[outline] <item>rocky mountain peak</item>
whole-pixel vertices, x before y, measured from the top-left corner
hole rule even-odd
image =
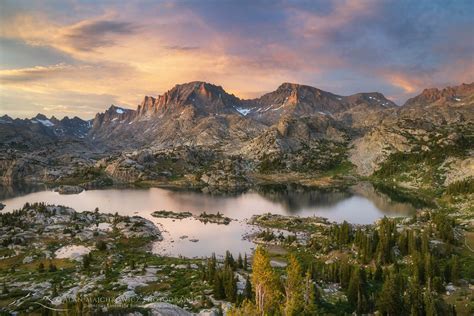
[[[5,114],[5,116],[4,114],[1,118],[0,116],[0,123],[10,123],[14,120],[11,117]]]
[[[354,106],[363,104],[371,107],[384,108],[397,107],[396,103],[386,98],[382,93],[376,92],[365,92],[363,93],[359,93],[344,97],[344,101]]]
[[[164,94],[169,96],[173,100],[177,103],[183,103],[188,102],[193,103],[195,100],[195,98],[200,98],[201,100],[214,101],[221,99],[225,96],[231,96],[220,86],[215,85],[208,83],[199,81],[196,81],[177,85]]]
[[[93,130],[97,130],[105,123],[116,123],[120,122],[129,121],[133,119],[136,115],[136,111],[116,106],[113,103],[105,112],[101,113],[97,113],[93,121]]]
[[[41,120],[45,120],[49,119],[43,114],[39,113],[34,117],[34,119]]]
[[[295,90],[304,85],[296,84],[297,83],[283,82],[277,89],[277,91],[284,91],[291,90]]]
[[[247,107],[251,109],[250,116],[266,124],[274,124],[282,117],[294,117],[332,114],[340,111],[348,107],[342,102],[342,98],[336,95],[319,89],[314,87],[292,83],[285,82],[278,87],[275,91],[266,94],[259,98],[247,102]]]
[[[138,116],[148,115],[147,116],[156,114],[163,115],[176,115],[187,109],[189,109],[198,115],[202,115],[224,113],[236,113],[235,107],[240,104],[240,100],[233,95],[226,92],[222,87],[208,83],[199,81],[195,81],[187,83],[178,84],[163,94],[155,98],[146,96],[138,108]]]
[[[473,83],[467,84],[463,83],[461,85],[443,88],[444,89],[432,88],[424,89],[422,93],[408,100],[405,104],[405,106],[415,106],[417,105],[421,106],[434,103],[455,102],[460,102],[466,97],[474,95],[474,81]]]
[[[334,94],[327,92],[317,88],[311,86],[293,83],[285,82],[280,85],[275,92],[280,93],[284,93],[291,94],[296,96],[301,95],[299,96],[303,96],[307,94],[311,94],[316,97],[331,96],[335,96]]]

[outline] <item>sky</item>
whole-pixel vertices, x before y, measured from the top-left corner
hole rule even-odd
[[[175,84],[193,81],[204,81],[223,86],[225,90],[242,98],[253,98],[274,90],[283,82],[306,84],[341,95],[378,91],[399,104],[429,87],[442,87],[474,82],[474,0],[446,0],[371,0],[251,1],[243,0],[157,1],[27,0],[0,0],[0,115],[7,114],[13,117],[31,117],[39,113],[57,116],[77,116],[88,119],[113,104],[134,109],[146,95],[157,96],[172,88]]]

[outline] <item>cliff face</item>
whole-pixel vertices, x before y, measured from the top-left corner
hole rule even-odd
[[[222,87],[203,82],[191,82],[189,83],[177,85],[162,95],[155,98],[146,96],[137,110],[139,116],[151,116],[156,114],[161,115],[174,115],[188,107],[192,107],[197,115],[226,114],[237,114],[235,107],[239,105],[241,101],[236,97],[226,92]]]

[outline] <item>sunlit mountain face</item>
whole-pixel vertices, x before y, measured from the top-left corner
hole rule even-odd
[[[474,27],[474,12],[471,1],[456,1],[448,4],[444,1],[271,1],[227,1],[223,2],[141,1],[126,2],[56,1],[34,2],[26,1],[0,1],[0,114],[8,114],[14,118],[34,117],[38,113],[61,118],[65,116],[90,119],[111,104],[134,110],[144,95],[160,96],[177,83],[200,81],[215,83],[242,99],[253,99],[275,90],[282,82],[293,82],[312,86],[341,95],[378,91],[399,105],[428,87],[441,87],[474,81],[474,49],[471,31]]]

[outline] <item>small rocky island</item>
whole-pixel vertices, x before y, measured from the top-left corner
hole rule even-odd
[[[167,218],[176,219],[193,218],[202,222],[206,224],[209,223],[228,225],[232,220],[231,218],[224,216],[219,212],[215,213],[217,214],[203,212],[199,215],[194,215],[189,212],[176,212],[170,211],[163,210],[159,211],[152,212],[152,216],[159,218]]]
[[[84,188],[83,188],[79,186],[66,185],[62,185],[54,189],[54,191],[59,193],[60,194],[78,194],[84,191]]]

